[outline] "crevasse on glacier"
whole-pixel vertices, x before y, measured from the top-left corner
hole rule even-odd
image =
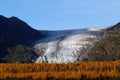
[[[83,61],[88,58],[88,55],[86,53],[87,50],[96,42],[102,37],[104,33],[104,29],[89,28],[89,29],[70,30],[53,31],[39,31],[45,36],[47,36],[43,39],[39,39],[41,40],[36,41],[34,46],[35,50],[39,56],[39,57],[36,61],[36,63],[46,62],[51,63],[65,63],[72,62]]]

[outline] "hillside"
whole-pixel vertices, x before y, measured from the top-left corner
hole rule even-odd
[[[22,54],[20,54],[23,51],[20,49],[23,47],[27,47],[25,48],[29,47],[29,44],[34,41],[38,39],[42,38],[42,34],[38,31],[32,28],[26,23],[16,17],[13,17],[7,18],[1,15],[0,16],[0,62],[12,62],[14,59],[14,62],[16,62],[18,58],[19,58],[20,58],[22,62],[22,59],[23,58],[18,57],[15,57],[14,52],[15,54],[15,50],[18,50],[20,53],[17,53],[16,54],[17,56]],[[29,53],[31,51],[29,51],[25,49],[24,50],[28,52],[26,53],[25,54],[29,54]],[[11,52],[11,48],[15,47],[14,48],[16,49],[14,50]],[[23,57],[24,57],[24,53],[23,53],[22,57]],[[19,45],[23,46],[20,48]],[[34,53],[30,53],[31,54],[32,54]],[[19,48],[17,48],[18,46]],[[27,56],[26,57],[27,59]],[[8,58],[10,59],[7,59]],[[11,60],[12,58],[12,61]]]
[[[106,29],[106,32],[103,38],[94,45],[95,46],[91,48],[88,52],[89,57],[89,61],[111,61],[120,60],[120,23],[117,24]]]
[[[49,31],[45,30],[41,30],[39,31],[32,28],[26,23],[16,17],[12,17],[8,18],[5,17],[0,15],[0,62],[11,63],[29,63],[33,62],[40,63],[44,62],[53,63],[68,63],[72,62],[91,61],[112,61],[119,60],[120,58],[120,23],[117,24],[110,27],[106,29],[88,28],[83,29],[65,30]]]

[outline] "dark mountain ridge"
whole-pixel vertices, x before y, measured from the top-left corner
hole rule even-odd
[[[16,17],[6,18],[2,16],[0,16],[0,35],[3,36],[4,36],[5,40],[5,41],[9,42],[10,47],[12,45],[21,44],[25,44],[31,41],[33,41],[42,37],[42,33],[41,35],[40,32],[30,27],[28,24],[17,18]]]
[[[9,51],[7,49],[11,47],[14,47],[20,45],[24,45],[29,46],[29,42],[30,44],[31,42],[41,38],[43,37],[41,33],[38,31],[32,28],[26,23],[16,17],[13,17],[7,18],[1,15],[0,16],[0,59],[4,57],[8,54],[9,54]]]

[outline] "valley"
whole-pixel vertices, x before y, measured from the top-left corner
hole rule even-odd
[[[114,25],[104,29],[94,28],[74,29],[68,30],[59,30],[55,31],[43,30],[38,30],[34,29],[26,23],[16,17],[13,17],[7,18],[3,16],[0,16],[0,80],[11,80],[15,79],[26,80],[30,79],[35,80],[47,80],[51,79],[56,80],[87,80],[96,80],[100,79],[105,80],[119,80],[120,78],[120,27],[120,23],[118,23]]]
[[[40,31],[43,35],[44,36],[46,37],[35,42],[36,43],[34,47],[36,52],[37,52],[38,56],[39,54],[40,56],[36,61],[36,63],[46,62],[51,63],[64,63],[73,62],[84,61],[88,59],[88,55],[86,54],[87,50],[93,46],[97,41],[99,41],[104,34],[104,29],[91,28],[87,29],[83,29],[69,30],[52,31]]]

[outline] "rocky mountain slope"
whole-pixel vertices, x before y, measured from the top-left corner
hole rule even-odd
[[[101,29],[89,28],[91,29],[87,29],[71,30],[55,31],[40,31],[45,37],[46,35],[46,37],[37,41],[36,40],[36,45],[34,46],[35,50],[40,57],[36,60],[36,63],[46,62],[50,63],[54,62],[55,63],[66,63],[71,62],[84,61],[88,60],[88,56],[89,55],[85,54],[89,48],[93,46],[93,44],[97,42],[102,37],[104,33],[104,31],[105,30]]]
[[[111,61],[120,60],[120,23],[117,24],[106,29],[106,32],[104,37],[93,46],[95,47],[93,47],[89,50],[87,54],[88,54],[89,60],[90,61]]]
[[[12,62],[13,60],[13,64],[15,62],[20,62],[23,61],[23,62],[27,62],[22,58],[26,55],[29,54],[29,55],[33,55],[34,54],[29,52],[31,51],[28,51],[28,47],[31,42],[33,42],[38,39],[42,38],[42,34],[38,31],[32,28],[26,23],[16,17],[13,17],[7,18],[1,15],[0,16],[0,62]],[[19,56],[17,55],[19,55],[20,55],[23,56],[20,58]],[[17,50],[18,52],[16,53],[15,51]],[[23,54],[21,55],[21,53],[22,51]],[[14,48],[14,50],[12,49],[10,48]],[[26,56],[26,60],[28,57]],[[23,46],[25,48],[22,48]],[[31,61],[32,60],[28,61],[31,62]],[[22,47],[20,47],[21,45]],[[20,59],[22,60],[20,61]],[[26,52],[23,52],[24,51]]]

